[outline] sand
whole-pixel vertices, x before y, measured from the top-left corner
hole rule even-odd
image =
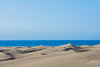
[[[0,67],[100,67],[100,46],[99,44],[94,46],[90,46],[86,45],[82,46],[74,46],[71,44],[65,44],[67,45],[56,46],[58,47],[43,46],[41,45],[37,47],[0,47]]]

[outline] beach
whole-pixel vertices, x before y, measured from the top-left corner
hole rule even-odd
[[[0,47],[0,67],[100,67],[100,44],[92,46],[85,45],[81,46],[75,46],[71,44],[64,44],[66,45],[54,46],[56,47],[45,46],[39,45],[41,46],[33,47]]]
[[[0,0],[0,67],[100,67],[100,19],[100,0]]]

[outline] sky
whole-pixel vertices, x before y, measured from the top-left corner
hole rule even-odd
[[[0,0],[0,40],[100,40],[100,0]]]

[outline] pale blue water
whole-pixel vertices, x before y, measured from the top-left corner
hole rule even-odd
[[[76,46],[85,45],[91,45],[89,46],[100,44],[100,40],[0,40],[0,47],[7,47],[20,46],[37,46],[41,45],[48,46],[57,46],[66,44],[70,43]]]

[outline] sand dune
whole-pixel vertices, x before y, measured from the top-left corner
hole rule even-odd
[[[100,60],[93,60],[87,63],[83,66],[81,67],[100,67]]]
[[[99,48],[100,46],[100,44],[92,46],[95,47]]]
[[[88,46],[82,46],[78,47],[74,46],[71,44],[65,44],[67,45],[63,45],[55,47],[40,46],[36,47],[28,47],[12,48],[2,49],[0,53],[0,60],[3,60],[1,61],[0,62],[0,67],[100,67],[100,50],[99,45],[95,45],[94,47]],[[9,59],[10,58],[16,58],[12,60],[13,59]],[[26,52],[24,51],[30,51],[28,52],[24,53]],[[9,60],[7,60],[8,58]],[[5,51],[2,51],[3,50]],[[34,51],[35,50],[37,51]]]
[[[13,56],[10,55],[2,52],[0,52],[0,61],[13,59]]]
[[[73,48],[74,48],[76,47],[71,44],[65,44],[67,45],[63,45],[55,47],[56,50],[61,51],[65,51],[69,50]]]

